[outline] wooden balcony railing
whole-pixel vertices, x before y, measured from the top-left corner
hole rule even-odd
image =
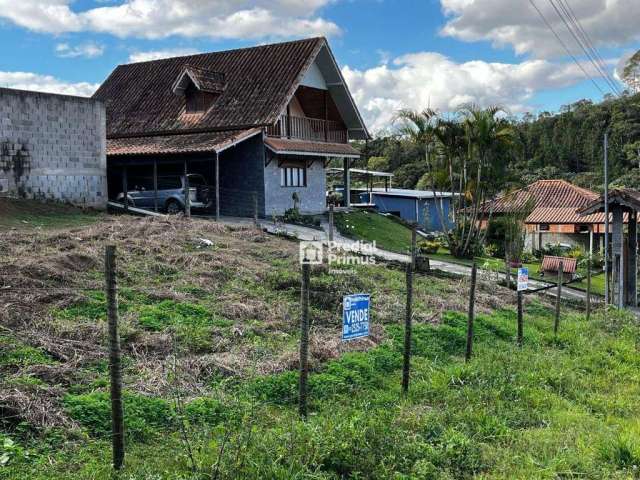
[[[282,115],[276,124],[267,128],[267,135],[277,137],[290,138],[317,142],[338,143],[348,143],[348,133],[341,123],[334,121],[327,121],[320,119]]]

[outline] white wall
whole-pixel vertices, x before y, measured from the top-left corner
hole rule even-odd
[[[324,77],[316,63],[314,62],[306,73],[301,83],[302,85],[306,86],[320,89],[327,90],[327,86]]]

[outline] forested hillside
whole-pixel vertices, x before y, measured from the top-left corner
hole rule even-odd
[[[509,165],[506,183],[515,186],[523,185],[541,178],[565,178],[579,185],[596,190],[602,189],[603,163],[603,137],[605,130],[609,130],[609,154],[610,180],[616,185],[640,188],[640,94],[618,98],[609,98],[596,104],[588,100],[582,100],[566,106],[557,114],[543,112],[536,116],[529,114],[511,119],[519,138],[517,147],[511,157],[504,159]],[[369,168],[385,168],[396,173],[394,184],[399,187],[412,188],[428,188],[429,184],[426,180],[419,181],[427,171],[423,150],[398,136],[390,135],[370,141],[368,145],[362,145],[365,159],[370,157]]]

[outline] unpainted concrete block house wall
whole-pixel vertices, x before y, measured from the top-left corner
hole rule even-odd
[[[58,201],[85,207],[105,208],[107,200],[106,161],[106,118],[104,104],[93,99],[0,88],[0,194],[32,199]]]

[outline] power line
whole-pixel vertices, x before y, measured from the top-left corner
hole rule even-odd
[[[587,79],[591,80],[594,85],[602,94],[604,97],[605,93],[600,86],[594,79],[585,69],[582,65],[577,59],[571,52],[565,43],[561,38],[542,13],[533,0],[528,0],[538,13],[541,18],[549,29],[554,35],[558,41],[567,53],[573,60],[576,64],[582,71]]]
[[[595,55],[592,51],[593,49],[589,44],[581,32],[576,22],[565,6],[562,0],[557,0],[560,6],[560,10],[553,0],[548,0],[565,26],[578,45],[586,55],[591,64],[595,67],[596,71],[600,74],[614,94],[619,96],[620,94],[614,82],[606,71],[598,62]]]
[[[604,60],[595,46],[595,44],[592,39],[588,32],[583,28],[581,23],[571,6],[568,0],[559,0],[565,4],[567,9],[574,21],[586,42],[596,57],[600,65],[607,73],[608,78],[612,80],[617,90],[620,92],[620,88],[613,78],[608,72]]]
[[[608,85],[615,95],[620,95],[615,84],[611,79],[605,69],[598,63],[587,42],[582,38],[580,33],[575,33],[580,30],[577,25],[561,0],[557,0],[560,5],[560,11],[553,0],[548,0],[565,26],[578,45],[586,55],[591,64],[592,64]]]

